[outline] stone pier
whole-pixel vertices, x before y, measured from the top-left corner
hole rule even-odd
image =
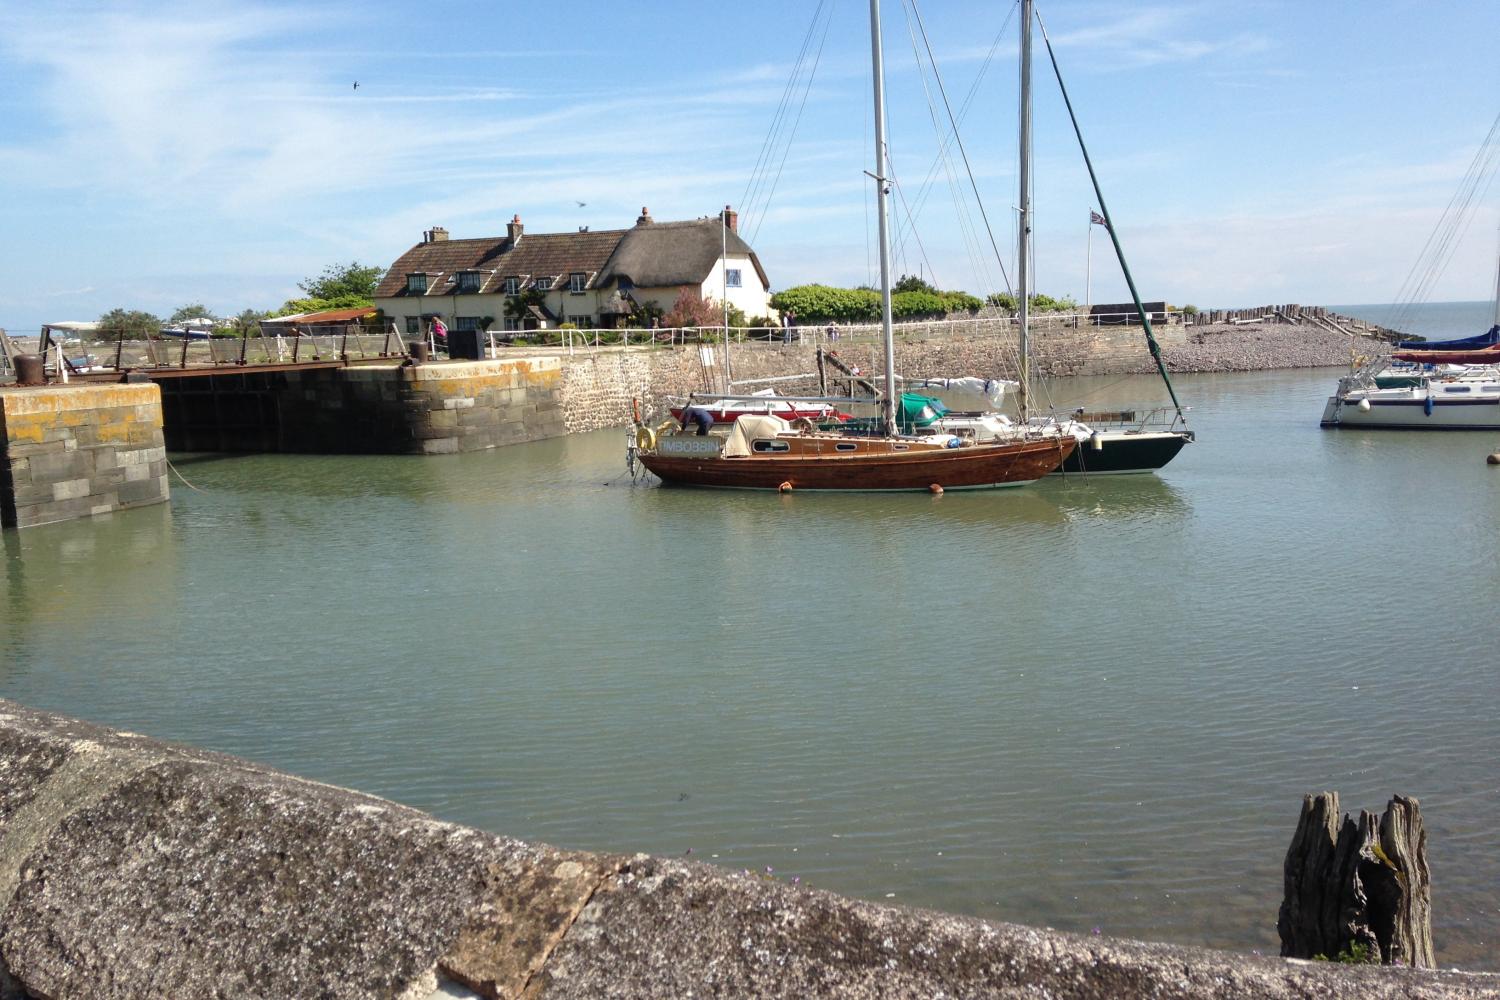
[[[165,373],[153,375],[162,387],[167,445],[174,451],[274,452],[341,454],[443,454],[481,450],[560,435],[566,432],[559,395],[562,379],[561,362],[555,357],[407,365],[396,362],[296,370],[217,369],[189,374]]]
[[[425,1000],[444,998],[894,998],[1182,998],[1356,998],[1376,1000],[1500,997],[1500,976],[1288,960],[1052,931],[865,902],[707,865],[650,857],[583,853],[523,842],[446,823],[395,803],[296,778],[246,761],[161,742],[0,701],[0,995],[9,1000],[97,1000],[285,998]]]
[[[109,513],[126,508],[164,502],[169,496],[161,403],[157,386],[148,384],[79,384],[0,388],[0,527],[26,527]]]

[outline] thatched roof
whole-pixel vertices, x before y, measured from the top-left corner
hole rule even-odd
[[[643,221],[625,232],[596,282],[602,287],[622,275],[640,287],[665,287],[687,284],[700,284],[708,278],[724,247],[732,254],[743,254],[749,256],[763,285],[770,286],[757,256],[736,231],[725,232],[718,216],[693,221],[671,222]]]
[[[521,277],[523,287],[542,277],[565,283],[569,275],[578,271],[593,278],[605,264],[626,230],[555,234],[524,234],[514,244],[509,237],[434,241],[417,244],[400,257],[387,272],[374,294],[378,298],[407,297],[407,275],[421,273],[428,274],[427,298],[457,293],[456,275],[462,271],[481,271],[480,293],[498,292],[507,277]]]
[[[641,288],[702,284],[710,275],[725,243],[730,253],[748,255],[763,285],[770,286],[757,256],[736,232],[724,233],[718,216],[679,222],[655,222],[645,216],[631,229],[552,234],[524,233],[514,243],[508,236],[458,240],[442,239],[416,244],[393,263],[377,287],[375,298],[407,298],[407,275],[428,275],[426,298],[457,294],[459,272],[480,271],[480,293],[498,293],[507,277],[520,277],[523,290],[542,278],[551,278],[555,285],[565,285],[573,272],[587,274],[586,288],[604,288],[623,276]]]

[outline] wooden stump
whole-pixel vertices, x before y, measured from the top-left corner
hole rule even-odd
[[[1381,817],[1363,810],[1358,821],[1340,813],[1337,792],[1304,797],[1299,823],[1284,862],[1284,895],[1277,921],[1282,956],[1373,962],[1435,968],[1430,922],[1430,875],[1426,855],[1426,836],[1416,798],[1393,796]]]

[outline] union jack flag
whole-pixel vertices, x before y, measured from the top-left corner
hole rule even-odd
[[[1090,215],[1090,224],[1092,225],[1109,226],[1106,218],[1097,212],[1091,210]]]

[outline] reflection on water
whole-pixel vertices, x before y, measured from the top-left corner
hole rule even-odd
[[[583,848],[656,851],[784,872],[825,888],[999,918],[1245,949],[1274,949],[1281,863],[1304,792],[1336,787],[1349,807],[1380,808],[1394,791],[1420,796],[1430,831],[1441,961],[1494,968],[1500,815],[1493,770],[1500,748],[1492,707],[1500,680],[1486,608],[1500,592],[1500,536],[1490,527],[1500,488],[1478,436],[1323,432],[1316,425],[1332,372],[1182,378],[1198,437],[1161,476],[1053,477],[1024,489],[908,495],[764,494],[655,488],[623,477],[623,433],[610,431],[481,454],[438,458],[266,456],[177,463],[201,493],[174,483],[174,506],[4,536],[0,692],[23,702],[253,757],[309,776],[365,789],[496,831]],[[1153,396],[1151,379],[1070,382],[1100,408]]]

